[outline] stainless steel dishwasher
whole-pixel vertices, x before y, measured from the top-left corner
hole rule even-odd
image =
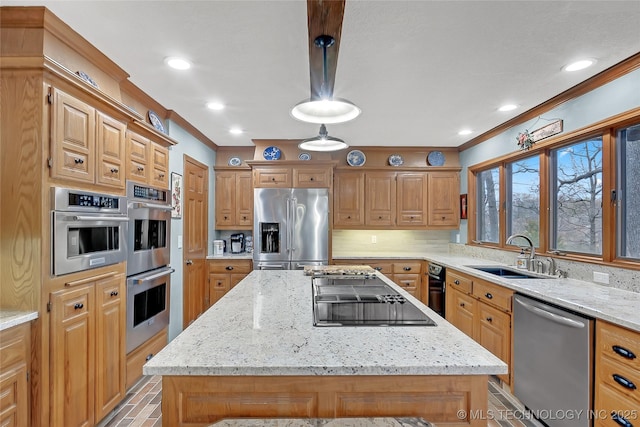
[[[514,298],[514,340],[513,344],[514,352],[513,360],[514,370],[514,394],[533,414],[549,426],[576,427],[590,427],[589,412],[592,408],[593,319],[557,307],[522,295],[517,294]]]

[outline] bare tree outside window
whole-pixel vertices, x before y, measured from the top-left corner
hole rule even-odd
[[[627,258],[640,259],[640,131],[640,124],[619,131],[617,140],[619,145],[619,173],[617,189],[618,197],[618,256]]]
[[[540,156],[533,156],[507,164],[506,186],[507,196],[507,235],[523,234],[530,238],[535,246],[539,248],[540,237],[539,233],[540,221]]]
[[[551,242],[553,249],[590,254],[602,254],[602,138],[599,137],[560,148],[552,151],[553,173],[551,199],[553,225]]]
[[[499,168],[492,169],[480,172],[477,179],[478,187],[478,199],[477,204],[478,208],[477,229],[477,239],[480,241],[498,243],[499,239],[499,197],[500,193],[499,182]]]

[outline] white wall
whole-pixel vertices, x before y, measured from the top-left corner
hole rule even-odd
[[[171,278],[169,340],[175,338],[182,330],[183,308],[183,249],[178,247],[178,240],[183,234],[183,219],[171,219],[171,265],[175,270]],[[169,172],[179,173],[184,176],[184,155],[191,157],[204,164],[211,166],[215,164],[216,152],[195,138],[175,123],[168,122],[168,132],[170,137],[178,141],[177,145],[171,147],[169,151]],[[212,168],[209,167],[209,190],[208,243],[214,239],[214,190],[215,176]]]

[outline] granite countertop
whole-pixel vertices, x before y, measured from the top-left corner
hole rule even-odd
[[[507,279],[471,268],[466,266],[475,265],[506,265],[499,262],[483,259],[447,254],[424,253],[420,254],[413,253],[409,254],[395,253],[391,256],[382,256],[378,253],[374,256],[370,254],[354,256],[334,256],[335,259],[373,259],[377,258],[386,259],[424,259],[495,283],[523,294],[599,319],[607,321],[640,332],[640,293],[632,292],[569,278],[529,279]]]
[[[228,259],[228,260],[239,259],[247,259],[252,260],[253,258],[253,253],[243,252],[245,253],[233,254],[229,253],[225,253],[222,255],[209,255],[205,258],[208,259],[213,259],[217,260],[219,259],[223,260]]]
[[[223,420],[211,425],[210,427],[431,427],[431,424],[425,421],[421,418],[356,418],[334,419],[290,419],[241,419]]]
[[[34,320],[38,318],[38,312],[34,311],[29,311],[9,309],[0,309],[0,331]]]
[[[250,274],[171,342],[144,366],[143,371],[146,375],[403,375],[481,375],[502,374],[508,372],[506,364],[388,279],[382,276],[384,280],[425,312],[436,322],[438,326],[358,327],[313,327],[311,277],[303,275],[303,271],[281,270],[256,270]]]

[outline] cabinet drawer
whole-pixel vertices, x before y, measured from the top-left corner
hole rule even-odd
[[[0,332],[0,366],[5,370],[14,364],[27,362],[29,356],[30,340],[30,323],[23,323],[25,324],[18,325]]]
[[[617,427],[628,425],[634,427],[640,427],[640,407],[637,402],[634,402],[623,395],[603,384],[599,384],[597,387],[595,407],[595,416],[597,417],[596,426]],[[614,415],[622,418],[619,423],[614,419]],[[625,425],[624,421],[630,423]]]
[[[622,327],[598,320],[596,323],[596,333],[597,353],[598,359],[603,355],[608,356],[619,363],[634,369],[640,372],[640,333],[632,331]]]
[[[619,393],[625,395],[636,402],[640,405],[640,372],[610,359],[609,357],[603,357],[597,360],[597,377],[599,384],[606,384]]]
[[[407,290],[411,289],[413,293],[419,287],[420,281],[420,274],[394,274],[393,281],[403,288]]]
[[[209,281],[210,289],[216,291],[222,291],[227,292],[230,288],[230,276],[225,274],[211,274],[209,277]]]
[[[381,273],[388,276],[392,274],[393,274],[393,265],[392,263],[384,262],[365,262],[365,264],[370,266]]]
[[[511,304],[513,292],[505,288],[482,281],[474,281],[473,291],[473,295],[482,301],[495,306],[509,312],[513,309]]]
[[[454,288],[462,292],[471,293],[473,288],[473,281],[469,278],[465,277],[449,271],[447,271],[446,276],[446,281],[447,285],[451,285]]]
[[[419,275],[421,272],[421,262],[418,261],[414,262],[404,262],[395,262],[393,265],[393,272],[396,274],[415,274]]]
[[[142,377],[142,368],[145,363],[166,346],[168,340],[167,333],[167,329],[165,329],[156,335],[148,341],[127,355],[126,370],[126,388],[129,389]]]
[[[209,273],[250,273],[252,270],[252,260],[245,260],[221,261],[218,260],[214,261],[209,261]]]
[[[291,169],[287,168],[271,168],[267,169],[255,169],[253,173],[253,184],[255,188],[265,188],[274,187],[278,188],[291,187],[292,185]]]
[[[485,304],[477,304],[478,321],[481,323],[495,328],[502,331],[508,331],[510,327],[511,320],[511,316],[508,314],[498,310]]]
[[[310,188],[326,188],[330,187],[330,174],[328,169],[299,169],[297,168],[293,170],[293,187]]]

